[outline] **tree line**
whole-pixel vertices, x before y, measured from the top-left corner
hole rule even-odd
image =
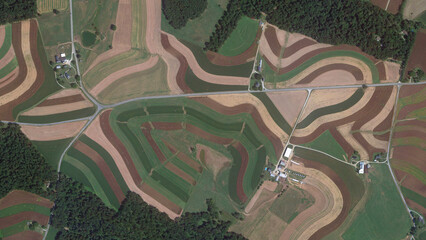
[[[0,1],[0,25],[4,25],[3,24],[15,22],[23,20],[30,18],[36,17],[37,13],[37,1],[35,0],[4,0]]]
[[[55,239],[133,239],[137,240],[144,239],[218,239],[241,240],[246,238],[238,234],[228,231],[230,221],[224,221],[222,215],[215,206],[212,200],[207,199],[207,210],[195,213],[186,213],[175,220],[171,220],[165,213],[159,212],[156,208],[145,203],[140,196],[132,192],[128,192],[118,211],[107,207],[97,195],[89,191],[80,183],[60,173],[59,175],[49,166],[44,158],[20,130],[20,126],[16,124],[5,124],[0,121],[0,182],[0,197],[4,197],[9,192],[15,189],[19,189],[38,194],[49,199],[55,203],[51,211],[50,225],[59,230]]]
[[[205,10],[207,6],[207,0],[162,0],[162,10],[164,14],[170,25],[176,29],[180,29],[180,28],[184,27],[189,19],[194,19],[200,16]]]
[[[286,31],[302,33],[320,42],[336,45],[343,44],[355,45],[365,52],[379,59],[393,58],[403,61],[408,55],[413,43],[417,29],[421,27],[421,23],[402,19],[402,15],[393,15],[366,1],[352,0],[324,0],[320,1],[304,0],[231,0],[228,4],[227,9],[216,25],[215,30],[212,34],[209,41],[205,43],[205,50],[217,51],[222,45],[235,27],[239,19],[243,14],[253,18],[258,18],[264,13],[268,22]]]

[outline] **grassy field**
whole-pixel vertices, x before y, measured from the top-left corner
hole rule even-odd
[[[165,62],[160,59],[158,63],[152,68],[123,77],[118,80],[110,85],[103,91],[97,96],[99,100],[104,103],[112,103],[144,96],[157,95],[165,95],[170,92],[167,81],[167,66]]]
[[[328,129],[317,138],[311,142],[303,144],[301,145],[303,146],[318,150],[329,154],[335,157],[344,161],[346,161],[344,156],[346,156],[346,160],[347,159],[349,158],[342,147],[341,146],[333,137],[329,131]]]
[[[18,117],[18,118],[20,122],[31,123],[51,123],[81,118],[88,117],[94,114],[96,110],[95,107],[88,107],[90,108],[85,108],[73,111],[68,112],[49,115],[35,116],[27,116],[22,115]]]
[[[51,47],[55,49],[59,43],[60,44],[66,43],[71,41],[70,24],[70,11],[67,5],[66,9],[60,10],[59,14],[54,14],[51,10],[43,13],[37,18],[39,25],[40,30],[45,47],[48,49]],[[52,1],[65,1],[68,6],[68,0],[40,0],[45,2]],[[49,56],[49,57],[53,59],[53,56]]]
[[[32,211],[30,212],[35,212],[48,216],[50,215],[50,209],[46,207],[41,206],[36,204],[18,204],[20,205],[16,205],[0,210],[0,218],[3,218],[17,214],[21,212]]]
[[[269,210],[287,223],[289,223],[300,213],[311,206],[315,200],[309,193],[297,187],[289,187],[283,194],[275,200]]]
[[[233,30],[231,34],[225,42],[223,46],[219,49],[218,53],[227,56],[236,56],[242,53],[250,47],[255,40],[258,28],[258,21],[245,16],[243,16],[238,22],[237,27]]]
[[[56,235],[59,231],[59,230],[51,226],[49,228],[48,234],[47,232],[46,240],[55,240]]]
[[[371,181],[368,193],[368,199],[364,208],[359,214],[347,231],[341,236],[345,239],[372,239],[376,240],[385,239],[403,239],[411,226],[411,221],[408,213],[405,208],[392,179],[387,166],[382,164],[376,164],[369,172],[368,178]]]
[[[5,238],[13,235],[24,231],[29,230],[29,228],[27,224],[28,220],[27,222],[26,220],[19,223],[15,224],[11,226],[0,230],[0,236],[4,237]]]
[[[73,139],[69,138],[59,140],[51,141],[32,141],[32,142],[40,153],[44,156],[50,166],[51,166],[55,169],[57,169],[60,158],[63,152],[71,141]],[[51,146],[55,146],[54,148]]]
[[[12,45],[12,27],[10,24],[6,24],[5,27],[5,35],[3,43],[0,47],[0,59],[2,59],[6,54],[9,50]]]
[[[162,13],[161,25],[161,29],[166,32],[172,34],[178,38],[192,43],[200,47],[204,47],[204,43],[209,40],[210,35],[215,29],[215,25],[219,19],[221,17],[228,2],[228,0],[208,0],[208,4],[206,10],[201,15],[201,16],[193,20],[189,20],[184,28],[178,29],[174,29],[168,22]]]
[[[68,0],[37,0],[37,11],[42,14],[45,13],[52,12],[54,8],[55,9],[61,11],[65,10],[68,6]]]
[[[401,187],[401,190],[404,196],[405,197],[417,203],[423,207],[426,208],[426,198],[416,192],[404,187]]]
[[[0,79],[3,78],[13,71],[14,69],[18,67],[18,63],[16,57],[14,57],[7,65],[0,69]]]

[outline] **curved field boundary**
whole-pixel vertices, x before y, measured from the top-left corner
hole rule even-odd
[[[96,112],[96,108],[94,106],[92,107],[76,110],[62,113],[45,115],[41,116],[32,116],[20,115],[17,120],[20,122],[27,123],[37,123],[41,124],[46,123],[52,123],[70,120],[74,119],[78,119],[88,117],[92,115]]]
[[[22,125],[21,128],[22,132],[32,141],[51,141],[58,140],[75,136],[83,127],[87,121],[77,121],[75,122],[71,122],[59,124],[42,126]]]
[[[235,190],[236,196],[237,194],[238,200],[237,198],[236,200],[234,196],[234,201],[242,203],[246,202],[248,198],[244,191],[243,185],[243,181],[246,169],[248,164],[249,158],[248,153],[244,146],[239,142],[235,142],[229,149],[234,159],[234,163],[231,169],[231,173],[234,172],[238,172],[237,176],[236,174],[236,179],[230,183],[230,190],[231,199],[234,194],[232,194],[234,191],[232,191],[234,183],[235,182],[236,182]],[[234,178],[235,174],[231,174],[230,179]]]
[[[364,78],[363,72],[358,68],[352,65],[339,63],[334,63],[336,64],[330,64],[319,68],[315,70],[300,81],[299,80],[298,84],[306,84],[310,83],[320,76],[322,74],[326,73],[330,71],[339,70],[346,71],[352,75],[356,81],[362,81]]]
[[[8,24],[1,27],[0,28],[0,59],[2,60],[3,58],[11,48],[12,44],[12,26],[9,24]]]
[[[45,198],[39,196],[35,194],[20,190],[13,190],[13,191],[9,193],[4,197],[0,199],[0,209],[3,209],[15,206],[15,205],[26,204],[33,204],[41,206],[46,208],[50,208],[53,207],[53,203],[49,200]]]
[[[311,46],[315,44],[319,44],[314,40],[309,38],[304,38],[299,41],[296,42],[285,48],[285,50],[282,57],[285,58],[287,58],[299,51],[301,49]],[[322,45],[321,43],[320,47]]]
[[[0,218],[5,218],[11,216],[12,216],[21,212],[34,212],[47,216],[51,215],[50,214],[50,208],[42,206],[35,204],[29,204],[25,203],[23,204],[18,204],[11,206],[7,208],[4,208],[0,210]]]
[[[86,99],[84,96],[79,93],[78,94],[67,96],[56,98],[51,99],[47,99],[38,105],[40,107],[57,105],[61,104],[65,104],[70,103],[82,101]]]
[[[35,212],[31,211],[27,211],[25,212],[21,212],[8,217],[0,218],[0,229],[4,229],[10,227],[23,221],[28,221],[30,220],[35,221],[41,224],[42,225],[47,225],[49,220],[49,215],[45,215]]]
[[[4,240],[21,240],[26,239],[37,240],[41,240],[43,239],[43,235],[40,233],[33,231],[24,231],[16,234],[10,235],[12,236],[3,237]]]
[[[277,37],[276,28],[269,25],[265,28],[264,35],[271,50],[277,58],[278,57],[280,56],[281,48],[283,47],[280,43]]]

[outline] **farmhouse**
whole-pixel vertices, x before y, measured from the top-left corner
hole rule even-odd
[[[364,174],[364,169],[365,165],[363,161],[361,161],[360,164],[360,168],[358,172],[360,174]]]

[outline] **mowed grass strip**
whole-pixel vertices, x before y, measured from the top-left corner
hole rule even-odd
[[[28,212],[26,211],[36,212],[46,216],[49,216],[50,214],[50,208],[49,208],[35,204],[19,204],[17,205],[16,205],[3,209],[0,210],[0,218],[3,218],[17,214],[21,212]]]
[[[336,113],[344,111],[348,109],[354,105],[363,97],[364,93],[363,89],[359,87],[356,91],[351,97],[342,102],[337,104],[316,109],[313,111],[307,116],[299,123],[297,125],[297,129],[301,129],[305,128],[318,118],[322,116]]]
[[[243,16],[238,22],[236,28],[235,28],[219,50],[218,53],[227,56],[236,56],[242,53],[250,47],[255,40],[258,28],[258,21],[245,16]]]
[[[329,154],[332,156],[344,161],[346,161],[344,157],[345,155],[348,159],[348,157],[341,145],[336,141],[332,135],[328,129],[324,132],[318,137],[312,141],[308,143],[302,144],[302,146],[303,146],[321,151]]]
[[[79,139],[79,140],[89,146],[99,154],[107,164],[109,168],[113,174],[123,193],[124,194],[128,194],[126,193],[130,190],[129,189],[122,176],[118,168],[110,154],[101,146],[96,142],[87,136],[83,134]]]
[[[95,113],[96,109],[95,107],[88,107],[90,108],[86,108],[68,112],[63,113],[55,114],[40,116],[32,116],[20,115],[18,118],[19,122],[30,123],[51,123],[64,121],[69,120],[82,118],[91,116]]]
[[[12,28],[11,24],[6,24],[5,27],[5,35],[3,43],[0,47],[0,60],[4,57],[11,47],[12,45]]]

